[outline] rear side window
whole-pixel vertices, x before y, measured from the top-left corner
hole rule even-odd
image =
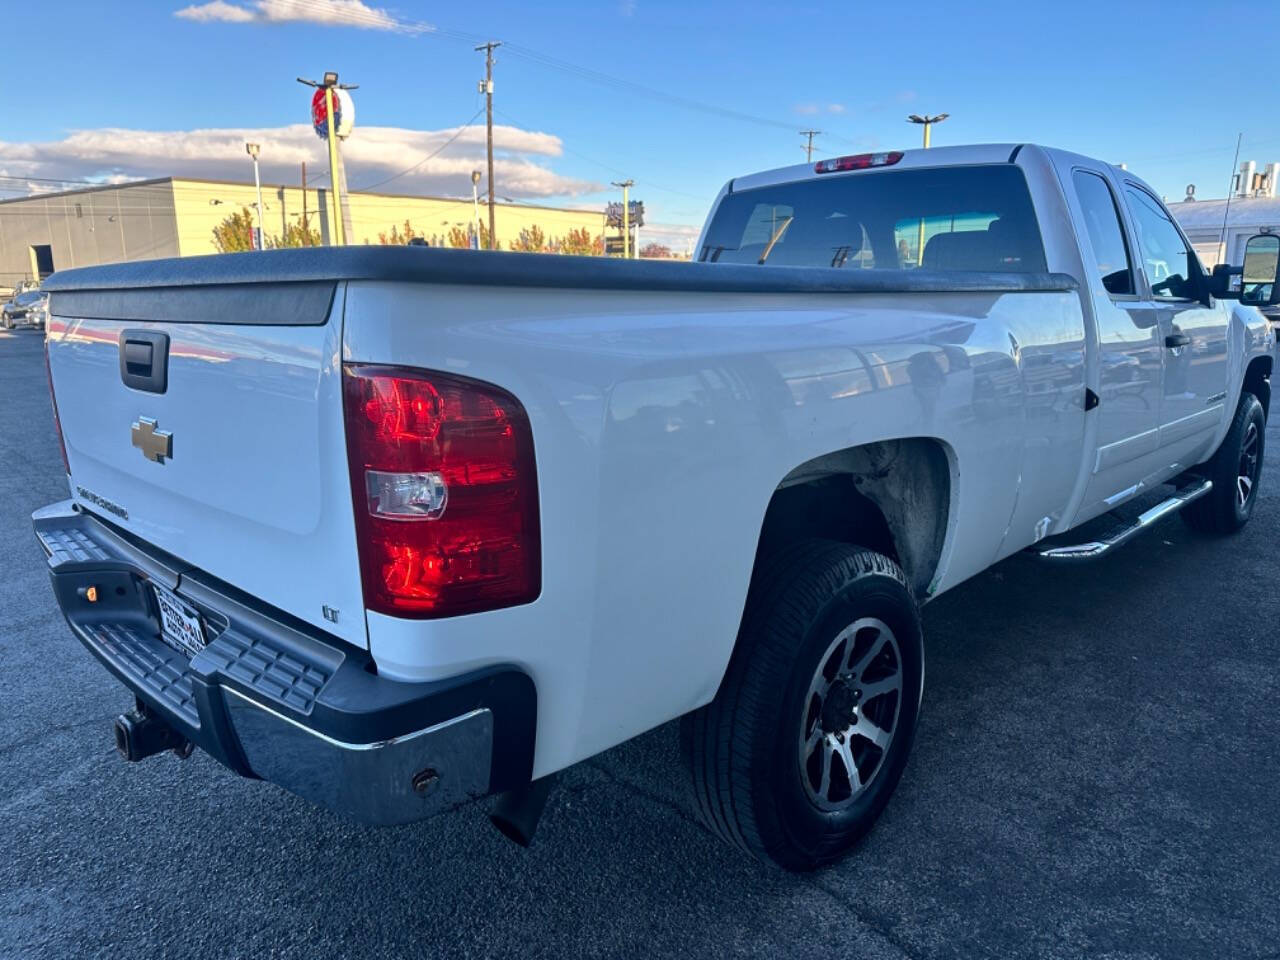
[[[1098,274],[1106,291],[1113,295],[1131,295],[1135,293],[1130,259],[1114,196],[1103,178],[1091,172],[1076,170],[1073,174],[1073,181],[1096,262]]]
[[[1013,165],[984,165],[862,173],[789,183],[728,194],[717,209],[698,259],[725,263],[906,270],[918,268],[971,272],[1045,272],[1045,252],[1023,172]]]

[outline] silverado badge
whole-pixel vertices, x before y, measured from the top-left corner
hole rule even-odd
[[[139,448],[147,459],[159,463],[164,463],[165,459],[172,457],[172,433],[157,430],[157,420],[149,418],[141,417],[131,425],[131,444]]]

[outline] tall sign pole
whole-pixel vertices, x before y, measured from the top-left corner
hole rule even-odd
[[[330,172],[333,214],[330,236],[332,244],[343,245],[347,242],[341,194],[345,182],[339,151],[339,140],[349,135],[354,124],[354,104],[347,91],[357,88],[352,84],[339,84],[337,72],[326,72],[321,83],[298,77],[299,82],[317,89],[312,101],[312,123],[317,135],[327,141]]]
[[[931,129],[934,124],[944,122],[950,114],[942,113],[934,116],[912,114],[907,118],[908,122],[923,126],[923,149],[929,149],[931,145]],[[923,217],[919,224],[916,260],[917,267],[922,266],[925,241],[925,223]]]
[[[623,250],[624,259],[631,259],[630,226],[629,189],[635,183],[632,179],[618,182],[612,182],[613,186],[620,187],[623,193],[622,212]]]
[[[492,69],[494,64],[493,51],[496,47],[501,46],[501,42],[491,41],[475,47],[476,51],[484,50],[486,54],[486,77],[480,84],[480,89],[486,96],[487,156],[488,182],[489,249],[496,249],[494,160],[493,155],[493,89]]]
[[[324,87],[328,135],[327,136],[329,156],[331,189],[333,200],[333,220],[337,245],[345,245],[346,241],[339,195],[341,182],[338,161],[338,144],[334,114],[335,95],[333,85],[326,83]]]

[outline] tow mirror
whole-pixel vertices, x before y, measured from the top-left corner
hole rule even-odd
[[[1242,268],[1223,263],[1214,265],[1209,281],[1209,291],[1213,298],[1221,300],[1241,298],[1241,284]]]
[[[1280,302],[1280,235],[1261,234],[1250,238],[1246,245],[1240,296],[1241,302],[1256,306],[1272,305]]]

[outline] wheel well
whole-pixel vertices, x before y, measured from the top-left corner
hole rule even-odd
[[[1271,396],[1270,376],[1272,372],[1273,360],[1272,356],[1261,356],[1253,359],[1247,367],[1243,383],[1243,389],[1257,397],[1263,408],[1265,416],[1269,416],[1269,404]]]
[[[951,492],[949,457],[941,442],[926,437],[873,443],[828,454],[802,464],[785,477],[772,496],[761,531],[756,562],[759,569],[761,558],[795,541],[814,537],[854,544],[882,553],[900,563],[917,598],[926,598],[938,566],[946,534]]]

